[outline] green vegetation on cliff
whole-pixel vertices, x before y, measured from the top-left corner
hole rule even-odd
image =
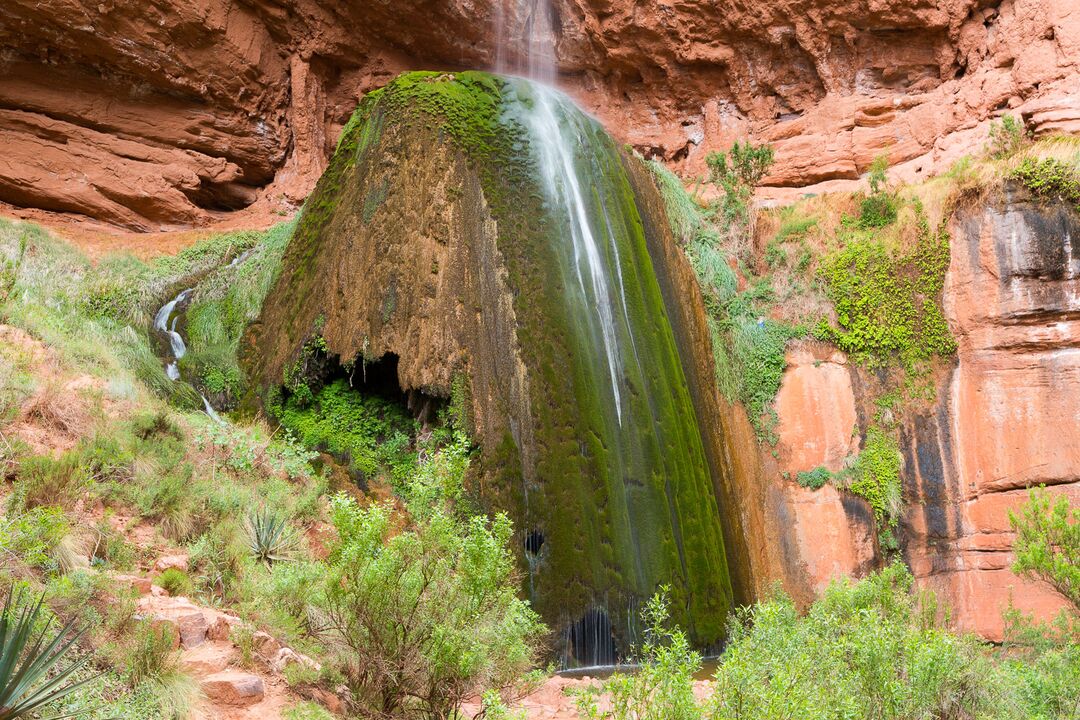
[[[12,277],[10,294],[0,304],[0,475],[9,486],[0,520],[0,584],[44,593],[45,603],[37,624],[54,619],[87,628],[66,656],[84,663],[72,678],[85,684],[42,709],[45,716],[187,720],[202,700],[195,668],[181,664],[174,627],[139,610],[133,575],[143,575],[164,556],[187,558],[185,571],[173,567],[143,576],[167,591],[244,618],[231,635],[241,663],[270,666],[254,649],[255,631],[265,631],[321,663],[321,670],[294,660],[280,672],[299,693],[339,696],[350,708],[398,694],[393,716],[409,718],[454,707],[461,696],[494,690],[511,699],[535,661],[540,626],[526,601],[518,599],[508,542],[513,530],[507,518],[475,516],[462,491],[471,445],[461,433],[434,433],[418,459],[415,423],[401,408],[359,397],[338,383],[323,388],[312,408],[297,408],[297,427],[334,442],[357,443],[376,457],[407,458],[401,477],[402,504],[382,503],[359,510],[356,487],[329,461],[280,430],[258,421],[220,424],[166,392],[170,386],[145,330],[155,307],[178,288],[205,283],[201,307],[218,304],[209,315],[231,319],[216,342],[235,347],[236,330],[259,297],[275,262],[255,253],[229,268],[235,236],[207,240],[219,267],[212,267],[205,247],[167,261],[104,260],[99,270],[69,246],[32,225],[0,222],[0,262],[27,248]],[[400,614],[375,613],[366,627],[356,615],[334,612],[359,598],[394,604]],[[406,618],[412,623],[407,642],[393,647],[370,639],[397,634]],[[122,303],[101,302],[105,283],[130,286]],[[400,683],[389,687],[382,674],[366,675],[374,663],[399,670]],[[292,714],[297,717],[330,717],[326,711],[302,702]],[[331,484],[347,492],[327,502]],[[332,540],[332,556],[325,558],[322,537]],[[387,437],[389,425],[407,437]],[[423,613],[415,610],[418,598],[427,598]],[[270,239],[271,253],[283,243]]]

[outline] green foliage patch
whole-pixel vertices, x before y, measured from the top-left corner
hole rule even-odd
[[[280,423],[308,447],[322,448],[334,455],[345,458],[352,468],[368,479],[385,475],[398,486],[416,466],[416,456],[411,447],[411,439],[416,431],[416,422],[400,404],[375,395],[367,395],[354,390],[344,378],[323,387],[307,404],[293,394],[271,410]]]
[[[915,246],[909,252],[893,253],[874,232],[850,229],[842,235],[843,247],[825,258],[819,271],[826,284],[826,293],[835,306],[838,326],[833,327],[823,320],[817,330],[818,337],[832,342],[859,361],[875,366],[885,365],[895,356],[905,368],[910,369],[936,355],[943,356],[953,353],[956,348],[941,307],[941,295],[949,262],[949,238],[944,226],[933,232],[921,208],[916,207],[917,229]]]
[[[1067,202],[1080,211],[1080,175],[1074,166],[1053,158],[1046,158],[1040,161],[1028,156],[1010,174],[1011,178],[1018,181],[1031,192],[1046,200],[1055,200]]]

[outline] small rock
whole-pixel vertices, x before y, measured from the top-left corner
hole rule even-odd
[[[187,573],[189,566],[189,559],[187,554],[177,554],[175,555],[169,555],[160,557],[155,563],[154,568],[157,572],[162,572],[168,569],[175,568]]]
[[[115,581],[122,584],[129,585],[141,595],[151,594],[152,590],[151,579],[139,576],[122,574],[117,574],[112,576]]]
[[[264,688],[262,679],[253,674],[237,671],[223,671],[208,676],[202,680],[201,687],[207,698],[218,704],[241,707],[250,705],[260,702],[264,695]]]
[[[253,646],[258,654],[267,659],[271,659],[275,657],[281,648],[280,644],[277,640],[267,633],[262,631],[256,631],[252,637]]]
[[[342,699],[337,695],[317,686],[310,689],[311,697],[325,707],[332,713],[336,715],[343,714],[345,709]]]
[[[181,663],[185,670],[196,676],[206,676],[223,671],[227,668],[234,655],[233,646],[223,643],[205,643],[197,649],[184,652],[181,658]]]
[[[222,613],[215,613],[209,624],[207,631],[207,638],[211,640],[220,641],[228,640],[231,634],[232,627],[239,622],[239,618]]]
[[[159,586],[155,585],[151,585],[150,594],[154,597],[168,597],[169,593],[163,588]]]
[[[286,647],[282,647],[278,652],[272,663],[272,669],[278,673],[283,673],[285,669],[289,664],[296,663],[309,667],[317,672],[321,670],[321,666],[318,662],[307,656],[297,652],[290,648]]]

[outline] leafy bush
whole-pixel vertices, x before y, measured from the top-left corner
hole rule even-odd
[[[1010,114],[1006,113],[997,121],[991,122],[989,133],[989,142],[987,150],[992,158],[999,159],[1007,157],[1017,152],[1023,145],[1026,139],[1026,133],[1022,122]]]
[[[889,191],[887,183],[887,174],[888,158],[884,155],[876,157],[871,165],[868,176],[868,180],[871,192],[860,200],[860,213],[858,223],[863,229],[880,228],[889,225],[896,221],[898,212],[898,202],[895,194]]]
[[[799,485],[814,490],[821,489],[832,477],[832,473],[822,465],[810,471],[801,471],[797,473],[797,481]]]
[[[54,507],[38,507],[27,511],[15,513],[10,512],[0,518],[0,549],[12,555],[28,566],[48,571],[56,571],[58,567],[54,552],[69,531],[70,525],[62,510]]]
[[[900,477],[902,458],[897,440],[878,427],[872,426],[867,430],[865,446],[857,457],[849,489],[867,500],[873,509],[878,525],[893,524],[900,505],[901,484]]]
[[[904,367],[911,368],[934,355],[948,355],[955,351],[956,346],[941,308],[940,301],[950,257],[948,235],[944,227],[935,232],[930,230],[925,214],[917,208],[917,237],[915,247],[908,253],[894,256],[880,239],[870,234],[856,232],[849,235],[843,247],[824,259],[820,272],[827,284],[826,293],[835,306],[838,326],[833,328],[823,321],[818,330],[819,337],[830,341],[859,360],[872,365],[884,365],[895,355]]]
[[[340,495],[332,501],[332,516],[339,538],[330,555],[325,588],[325,610],[330,631],[345,651],[345,675],[362,714],[439,718],[449,716],[464,698],[490,688],[511,688],[537,658],[537,643],[544,630],[535,613],[516,595],[513,558],[508,549],[512,525],[504,514],[489,522],[480,516],[462,521],[439,509],[409,529],[400,532],[388,505],[360,508],[353,499]]]
[[[913,579],[904,566],[896,564],[858,583],[835,581],[803,618],[799,616],[792,601],[781,594],[738,613],[731,622],[728,645],[717,667],[715,692],[709,703],[710,717],[738,720],[845,718],[873,720],[908,720],[912,718],[957,718],[974,716],[985,706],[987,662],[976,640],[952,635],[936,626],[928,598],[911,593]]]
[[[744,223],[750,223],[750,205],[754,188],[759,184],[774,162],[774,150],[769,146],[755,146],[748,142],[742,143],[736,141],[728,152],[714,152],[707,155],[706,161],[710,171],[710,181],[720,187],[724,193],[722,208],[725,216],[728,220]]]
[[[155,578],[155,584],[167,591],[172,596],[183,596],[190,595],[194,588],[192,582],[186,573],[177,568],[168,568]]]
[[[1011,172],[1010,177],[1020,182],[1029,190],[1040,197],[1049,200],[1057,200],[1070,203],[1080,211],[1080,173],[1071,165],[1053,158],[1047,158],[1041,161],[1028,157],[1016,168]]]
[[[385,472],[400,484],[415,467],[415,455],[409,449],[409,438],[416,430],[416,422],[401,405],[374,395],[365,395],[351,388],[347,380],[340,379],[324,387],[309,401],[294,395],[272,410],[283,426],[289,429],[308,447],[320,447],[337,456],[347,458],[351,466],[366,478],[374,478]]]
[[[1060,495],[1053,501],[1044,488],[1036,488],[1029,493],[1029,501],[1016,512],[1009,511],[1010,524],[1016,533],[1013,549],[1016,557],[1012,568],[1015,572],[1047,583],[1070,602],[1076,611],[1080,611],[1080,508],[1072,508],[1067,497]]]

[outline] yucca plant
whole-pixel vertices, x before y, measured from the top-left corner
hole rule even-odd
[[[16,591],[13,583],[8,589],[0,622],[0,720],[11,720],[28,717],[30,713],[71,693],[80,687],[96,679],[96,676],[79,681],[70,681],[72,674],[87,662],[89,655],[73,660],[64,667],[58,667],[69,655],[86,629],[75,630],[75,620],[69,621],[54,633],[50,633],[53,623],[50,617],[40,630],[36,629],[43,610],[44,594],[35,602],[23,603],[24,589]],[[81,713],[52,716],[56,719],[78,717]]]
[[[279,561],[288,560],[295,545],[295,539],[289,528],[285,519],[267,510],[259,510],[249,514],[246,525],[250,549],[256,560],[270,566]]]

